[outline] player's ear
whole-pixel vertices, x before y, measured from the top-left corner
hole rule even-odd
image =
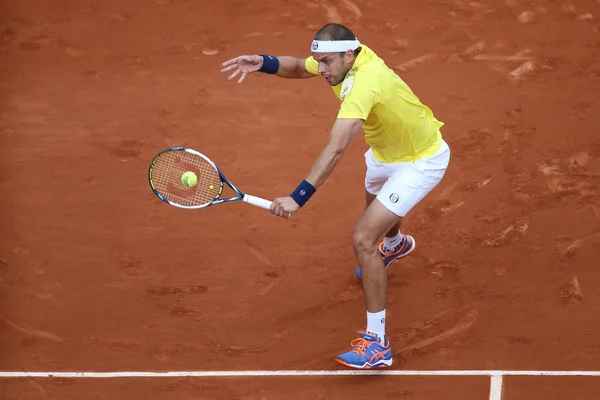
[[[351,63],[353,60],[354,56],[354,52],[351,50],[347,50],[344,54],[344,59],[347,63]]]

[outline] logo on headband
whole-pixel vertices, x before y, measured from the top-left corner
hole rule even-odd
[[[313,41],[312,45],[312,49],[316,51],[318,48],[318,43],[317,41]]]

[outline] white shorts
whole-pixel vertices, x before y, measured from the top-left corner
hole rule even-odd
[[[382,163],[374,159],[371,148],[365,153],[366,167],[365,188],[370,193],[377,196],[376,198],[386,207],[398,216],[403,217],[439,183],[443,177],[448,166],[450,158],[450,148],[443,140],[440,149],[434,156],[418,160],[414,162]]]

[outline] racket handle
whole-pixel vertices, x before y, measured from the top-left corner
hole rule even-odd
[[[269,210],[271,206],[272,202],[255,196],[245,194],[243,198],[243,201],[255,206],[265,209]]]

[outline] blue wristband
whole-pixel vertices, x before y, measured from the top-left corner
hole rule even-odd
[[[295,191],[290,194],[290,195],[301,208],[310,198],[316,191],[316,188],[311,184],[305,180],[303,180],[296,189]]]
[[[263,58],[263,64],[261,68],[260,67],[259,72],[263,72],[269,74],[276,74],[279,68],[279,61],[277,57],[275,57],[268,55],[261,55]]]

